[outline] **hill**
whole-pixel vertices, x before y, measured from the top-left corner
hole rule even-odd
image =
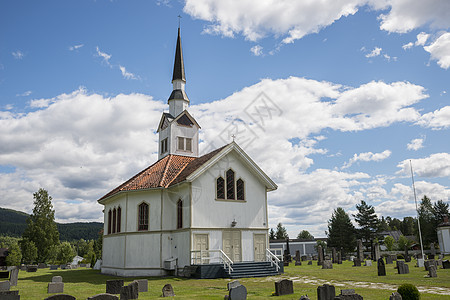
[[[79,222],[75,223],[57,223],[57,227],[60,234],[60,241],[69,241],[82,239],[89,240],[98,238],[98,234],[103,227],[103,223],[97,222],[92,222],[86,223]],[[26,219],[30,216],[23,212],[13,210],[0,207],[0,235],[19,237],[21,236],[26,227]]]

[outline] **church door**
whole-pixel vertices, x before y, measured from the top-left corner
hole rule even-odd
[[[208,234],[194,234],[194,250],[209,250]],[[207,257],[209,253],[206,253],[194,252],[194,264],[207,264],[210,262],[206,260],[201,261],[200,257]]]
[[[266,240],[266,235],[264,234],[254,234],[254,260],[257,261],[265,261]]]
[[[241,260],[241,232],[239,231],[223,231],[223,250],[228,257],[234,262],[240,262]]]

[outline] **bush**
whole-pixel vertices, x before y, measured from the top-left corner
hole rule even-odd
[[[418,290],[414,285],[410,284],[403,284],[398,288],[397,292],[401,295],[403,300],[416,300],[420,299],[420,294]]]

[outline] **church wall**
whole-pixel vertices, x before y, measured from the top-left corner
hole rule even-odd
[[[119,195],[104,205],[104,234],[107,234],[108,230],[108,213],[111,208],[112,211],[115,207],[117,209],[120,205],[122,212],[122,216],[121,221],[122,219],[121,226],[121,230],[119,231],[123,232],[125,229],[125,225],[124,220],[125,220],[124,216],[125,216],[126,201],[126,197],[123,195]]]
[[[131,234],[127,235],[126,241],[127,245],[126,262],[126,268],[159,268],[161,264],[160,257],[161,250],[160,247],[160,233],[139,233],[137,234]]]
[[[183,202],[183,228],[189,227],[190,221],[190,191],[189,184],[179,184],[175,186],[170,188],[163,191],[163,219],[162,226],[163,230],[177,230],[177,207],[178,201],[180,198]]]
[[[128,193],[127,206],[126,225],[127,223],[126,232],[133,232],[138,231],[138,207],[142,202],[146,202],[149,206],[149,231],[157,230],[161,230],[161,190],[157,189],[148,191]],[[121,221],[125,223],[125,220]]]
[[[186,156],[198,156],[198,127],[194,125],[193,127],[187,126],[183,126],[179,125],[174,121],[170,127],[171,133],[170,132],[172,143],[169,144],[170,153]],[[183,137],[192,138],[192,152],[177,150],[178,145],[177,144],[178,142],[177,137]]]
[[[189,231],[184,231],[180,232],[175,232],[171,234],[170,247],[170,252],[164,253],[163,251],[163,260],[171,258],[178,258],[178,267],[183,267],[190,264],[190,251],[189,253],[190,245],[190,235]]]
[[[125,235],[106,235],[103,240],[103,253],[102,257],[103,263],[102,261],[103,266],[112,267],[118,267],[120,268],[124,266],[124,255]]]

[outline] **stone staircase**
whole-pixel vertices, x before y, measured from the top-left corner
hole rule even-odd
[[[280,274],[277,270],[275,265],[272,266],[270,262],[241,262],[239,263],[235,263],[231,266],[233,270],[230,275],[228,272],[228,268],[224,268],[225,274],[230,278],[258,277],[274,276]]]

